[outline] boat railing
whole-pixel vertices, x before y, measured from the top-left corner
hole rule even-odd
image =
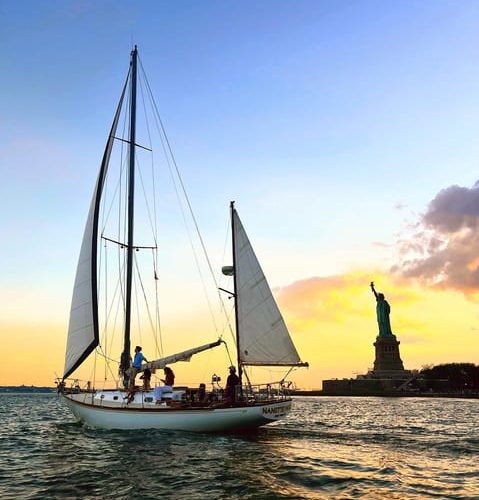
[[[282,400],[290,398],[291,388],[291,383],[283,381],[263,384],[249,384],[236,388],[236,399],[250,402],[259,402],[273,400]]]
[[[279,401],[291,398],[291,391],[295,389],[291,382],[281,381],[268,383],[258,384],[246,384],[242,386],[236,385],[234,395],[227,396],[224,390],[220,387],[215,388],[210,392],[205,391],[205,384],[201,384],[199,389],[191,389],[187,387],[174,387],[177,392],[181,392],[181,400],[184,404],[205,404],[209,405],[222,404],[232,404],[239,403],[254,404],[271,401]],[[85,382],[78,379],[57,380],[58,393],[67,394],[81,394],[95,393],[95,389],[91,388],[91,382]],[[99,396],[103,399],[104,395]],[[110,389],[112,392],[116,389]]]
[[[57,393],[69,394],[90,393],[94,392],[90,381],[85,381],[78,379],[69,378],[65,379],[58,378],[54,380],[57,387]]]

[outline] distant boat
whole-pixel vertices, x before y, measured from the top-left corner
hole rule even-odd
[[[207,432],[212,431],[231,431],[258,427],[285,417],[291,408],[292,402],[288,389],[288,383],[282,380],[274,384],[252,385],[247,372],[248,366],[300,367],[308,364],[301,361],[232,201],[230,207],[231,216],[233,265],[224,267],[222,273],[233,276],[234,290],[229,292],[235,303],[236,346],[239,382],[235,388],[233,396],[228,398],[214,379],[211,391],[185,387],[174,387],[159,391],[148,387],[140,388],[130,384],[131,368],[132,300],[136,252],[145,249],[156,251],[156,244],[149,247],[139,246],[134,242],[136,149],[136,121],[138,54],[136,46],[131,54],[130,67],[108,138],[85,227],[73,292],[63,378],[57,382],[63,399],[79,421],[90,427],[108,429],[145,429],[152,428]],[[70,385],[70,377],[95,350],[101,355],[99,308],[99,247],[105,243],[113,244],[121,258],[118,272],[122,277],[119,282],[123,332],[123,343],[115,389],[96,389],[89,384],[85,388],[77,381]],[[116,140],[127,144],[127,186],[124,193],[126,199],[121,206],[125,221],[123,228],[115,238],[105,236],[101,230],[100,209],[113,146]],[[152,372],[179,361],[188,361],[194,355],[224,344],[224,339],[220,339],[142,364],[140,372]],[[116,136],[123,103],[127,99],[128,139]],[[154,279],[159,280],[155,267]]]

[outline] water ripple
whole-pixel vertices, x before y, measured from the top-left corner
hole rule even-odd
[[[479,418],[479,401],[427,399],[345,398],[295,398],[294,410],[288,419],[248,434],[234,435],[208,435],[160,431],[103,431],[84,429],[54,395],[10,395],[0,395],[0,498],[7,500],[16,498],[35,499],[77,498],[128,499],[139,496],[145,499],[161,497],[193,499],[317,499],[366,497],[372,499],[479,498],[479,439],[475,428]]]

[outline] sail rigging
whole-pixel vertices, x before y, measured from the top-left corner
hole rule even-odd
[[[166,385],[162,388],[156,380],[154,391],[149,383],[153,372],[180,361],[187,362],[195,355],[224,344],[231,364],[231,355],[213,320],[218,340],[207,343],[166,356],[157,346],[156,360],[133,366],[130,355],[131,339],[141,342],[144,329],[148,324],[154,336],[160,331],[158,299],[158,282],[165,283],[166,301],[181,291],[181,312],[188,314],[184,304],[195,303],[187,300],[189,288],[174,272],[175,281],[171,283],[157,272],[158,252],[156,205],[157,195],[152,145],[142,85],[146,83],[165,158],[181,209],[183,201],[188,209],[216,289],[220,290],[202,237],[147,80],[136,72],[142,66],[135,46],[130,55],[130,68],[113,121],[95,186],[84,232],[74,286],[63,379],[58,382],[58,390],[77,418],[89,426],[110,429],[144,429],[151,428],[198,431],[236,430],[257,427],[282,418],[289,412],[292,402],[284,378],[275,384],[271,381],[263,386],[240,383],[244,365],[306,366],[300,360],[272,294],[233,204],[231,210],[233,249],[233,266],[223,267],[224,273],[234,277],[234,293],[226,292],[235,299],[235,311],[239,382],[228,379],[225,389],[220,385],[221,378],[215,374],[211,377],[211,390],[207,391],[204,381],[195,387]],[[95,350],[92,376],[83,390],[75,378],[71,388],[67,388],[65,379]],[[105,358],[105,384],[108,367],[117,388],[95,388],[97,354]],[[171,269],[182,249],[175,237],[171,242],[171,254],[166,253]],[[137,82],[139,95],[142,101],[146,129],[137,128]],[[111,370],[109,362],[115,362],[109,352],[121,355],[118,376]],[[207,301],[210,305],[193,242],[189,238]],[[142,153],[151,159],[151,172],[145,177]],[[150,148],[136,143],[136,137],[143,138],[146,131]],[[156,314],[152,316],[148,295],[155,297]],[[139,371],[143,372],[143,385],[137,385],[135,378]],[[135,190],[144,196],[144,206],[135,199]],[[169,239],[162,237],[161,250],[165,252]],[[113,263],[109,257],[109,247],[114,246]],[[144,279],[145,266],[150,269],[149,280]],[[165,212],[169,212],[169,198],[165,197]],[[228,316],[223,301],[219,295],[223,313]],[[153,199],[153,220],[148,200]],[[153,232],[154,244],[149,244],[151,236],[149,230]],[[123,128],[118,124],[122,114]],[[184,223],[188,227],[182,208]]]
[[[133,314],[132,307],[139,313],[138,286],[144,298],[147,317],[152,321],[145,289],[138,265],[138,250],[153,249],[154,289],[156,296],[156,309],[155,320],[159,322],[158,302],[157,246],[157,236],[146,197],[144,178],[141,171],[137,146],[143,150],[152,151],[150,132],[140,76],[137,71],[141,66],[136,45],[131,52],[128,73],[114,117],[100,169],[85,227],[77,270],[70,314],[70,321],[63,378],[70,376],[101,343],[101,354],[107,364],[111,360],[110,355],[115,334],[120,332],[118,317],[123,313],[122,343],[119,370],[124,385],[128,385]],[[135,240],[140,239],[143,229],[141,217],[139,235],[134,227],[135,220],[138,216],[138,205],[135,194],[135,177],[138,172],[139,185],[145,197],[145,206],[156,244],[149,246],[136,244]],[[189,200],[165,133],[158,110],[145,75],[143,74],[162,142],[167,164],[171,168],[168,152],[173,160],[174,166],[203,248],[206,252]],[[118,250],[117,272],[108,271],[107,244],[114,244]],[[142,97],[146,130],[137,129],[137,89]],[[184,352],[192,351],[190,356],[206,349],[202,346],[162,359],[180,360]],[[136,143],[138,130],[140,136],[147,131],[150,148]],[[110,217],[117,202],[118,220]],[[100,327],[99,310],[104,304],[105,310],[101,316],[104,322]],[[127,154],[123,163],[123,144],[127,145]],[[112,178],[113,169],[109,165],[110,161],[118,166]],[[122,115],[124,120],[122,132],[119,122]],[[152,160],[152,186],[155,186]],[[110,285],[114,290],[113,296],[108,293]],[[136,329],[141,330],[139,315]],[[157,357],[162,355],[162,349],[157,349]],[[211,264],[207,258],[208,266],[213,275]],[[156,204],[156,192],[151,198]],[[107,332],[112,332],[107,343]],[[163,141],[169,145],[166,152]],[[120,148],[113,147],[116,140]],[[219,340],[212,347],[219,345]],[[156,224],[156,207],[154,218]]]
[[[135,169],[146,199],[145,187],[138,153],[149,148],[136,144],[136,135],[142,137],[142,129],[137,129],[136,117],[137,91],[137,69],[141,67],[136,46],[131,53],[129,70],[115,114],[105,149],[86,222],[74,286],[63,379],[72,374],[101,342],[104,359],[109,362],[115,333],[122,334],[123,346],[115,352],[120,353],[119,373],[125,387],[130,385],[132,306],[136,306],[138,315],[135,331],[141,342],[141,321],[139,311],[138,290],[144,297],[147,317],[152,321],[144,286],[138,267],[137,251],[147,249],[153,250],[154,286],[158,319],[158,275],[156,270],[157,248],[156,231],[154,246],[137,245],[142,238],[141,216],[135,206]],[[301,361],[233,203],[231,209],[233,249],[233,266],[227,274],[234,275],[235,316],[239,380],[245,365],[308,366]],[[151,96],[152,108],[169,169],[178,176],[180,189],[175,184],[175,191],[183,193],[204,253],[208,267],[216,285],[214,273],[189,200],[165,133],[155,102]],[[193,355],[225,343],[219,340],[167,356],[158,350],[155,361],[144,365],[142,369],[148,368],[157,369],[178,361],[189,361]],[[117,249],[116,271],[108,269],[107,244],[114,244]],[[119,155],[119,170],[117,179],[108,163],[115,164],[115,154]],[[104,308],[101,341],[99,331],[99,300]],[[118,205],[118,220],[109,219],[114,202]],[[138,81],[138,91],[144,102],[141,77]],[[120,115],[124,118],[123,131],[118,134]],[[105,286],[100,293],[99,278],[101,272],[103,284],[103,269]],[[134,221],[138,217],[140,229],[134,229]],[[123,156],[123,144],[127,144],[127,155]],[[144,205],[151,222],[148,202]],[[114,287],[114,295],[109,295],[110,284]],[[223,313],[227,314],[220,296]],[[99,221],[103,217],[100,236]],[[114,149],[115,139],[120,147]],[[107,332],[112,334],[107,343]],[[149,140],[149,129],[146,121]]]

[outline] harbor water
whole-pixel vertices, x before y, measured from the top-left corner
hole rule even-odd
[[[363,498],[374,499],[479,498],[479,400],[419,398],[393,398],[294,397],[293,411],[287,419],[246,434],[215,435],[156,431],[106,431],[85,429],[77,423],[55,394],[0,394],[0,499],[96,498],[110,499],[151,498],[200,499]]]

